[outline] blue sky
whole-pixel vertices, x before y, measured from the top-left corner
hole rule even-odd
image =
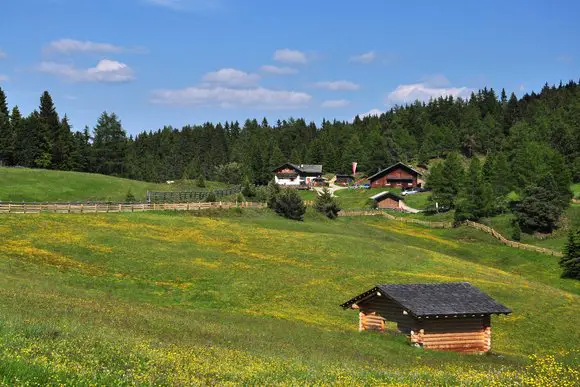
[[[59,112],[68,114],[75,129],[94,125],[101,111],[115,111],[121,118],[125,129],[131,134],[168,125],[198,124],[207,121],[243,120],[248,117],[286,118],[301,117],[319,122],[323,117],[349,120],[357,114],[380,110],[418,98],[423,100],[443,94],[465,96],[472,90],[487,86],[522,93],[540,89],[545,82],[554,83],[580,78],[580,22],[580,3],[576,1],[494,1],[478,2],[456,1],[439,2],[429,1],[395,2],[380,0],[353,1],[305,0],[14,0],[2,5],[2,20],[0,24],[0,84],[7,92],[10,106],[17,104],[26,115],[36,107],[42,90],[50,90]]]

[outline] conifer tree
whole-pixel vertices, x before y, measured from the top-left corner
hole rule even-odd
[[[571,228],[568,233],[567,242],[564,249],[562,258],[560,260],[560,266],[563,268],[562,277],[567,278],[571,278],[575,279],[580,280],[580,229],[574,230]]]
[[[319,212],[323,214],[330,219],[336,219],[340,210],[339,206],[329,189],[325,187],[322,191],[318,193],[315,203],[314,208]]]
[[[14,164],[14,156],[15,138],[14,127],[11,125],[9,112],[5,94],[2,88],[0,86],[0,166],[5,165],[9,166]]]
[[[122,176],[124,172],[124,162],[127,145],[127,138],[120,121],[115,113],[109,114],[105,111],[99,118],[96,126],[93,131],[94,140],[92,145],[93,155],[92,160],[93,171],[98,173]]]

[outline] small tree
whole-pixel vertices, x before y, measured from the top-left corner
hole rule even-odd
[[[216,194],[212,191],[210,191],[206,197],[205,200],[207,202],[216,202],[217,200]]]
[[[136,198],[132,192],[130,188],[129,189],[126,195],[125,200],[126,203],[133,203],[137,201]]]
[[[315,202],[315,208],[318,212],[322,213],[330,219],[336,219],[340,210],[338,204],[329,189],[325,187],[318,195]]]
[[[280,188],[273,180],[271,181],[270,181],[267,187],[267,195],[266,199],[268,208],[274,209],[276,198],[280,193]]]
[[[241,193],[247,198],[250,198],[255,196],[255,191],[250,183],[249,179],[246,177],[243,184]]]
[[[521,229],[519,224],[517,220],[515,218],[512,223],[512,239],[515,241],[520,241],[521,239]]]
[[[571,278],[580,280],[580,229],[575,231],[570,228],[568,235],[568,239],[563,252],[564,254],[560,261],[560,265],[563,269],[562,276],[564,278]]]
[[[205,179],[203,175],[203,173],[199,173],[196,182],[196,186],[201,188],[205,188],[206,186]]]
[[[273,204],[273,210],[278,214],[289,219],[302,221],[304,219],[304,215],[306,211],[306,208],[302,199],[298,193],[294,190],[284,190],[275,196]]]

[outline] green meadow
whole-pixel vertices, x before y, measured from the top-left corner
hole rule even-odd
[[[140,201],[146,200],[146,191],[204,190],[195,186],[195,181],[182,182],[177,180],[175,184],[156,184],[97,174],[61,171],[29,169],[23,168],[0,168],[0,201],[50,202],[85,201],[124,201],[129,191]],[[214,182],[206,182],[208,189],[215,189],[226,188],[225,184]]]
[[[309,211],[304,222],[294,222],[273,215],[269,211],[235,210],[209,213],[160,213],[81,215],[5,215],[0,221],[0,384],[69,385],[312,384],[361,385],[379,384],[418,385],[578,385],[580,378],[578,371],[580,333],[575,327],[580,317],[580,282],[559,278],[558,258],[504,247],[487,235],[468,228],[433,230],[376,217],[342,218],[331,222]],[[492,354],[485,356],[430,352],[410,347],[403,336],[358,332],[357,312],[339,308],[339,304],[378,283],[443,282],[467,280],[514,310],[510,316],[492,317]]]

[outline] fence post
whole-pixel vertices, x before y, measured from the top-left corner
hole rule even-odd
[[[11,213],[11,204],[9,201],[8,206],[8,213]]]
[[[81,203],[81,210],[80,208],[81,215],[84,211],[84,203]]]

